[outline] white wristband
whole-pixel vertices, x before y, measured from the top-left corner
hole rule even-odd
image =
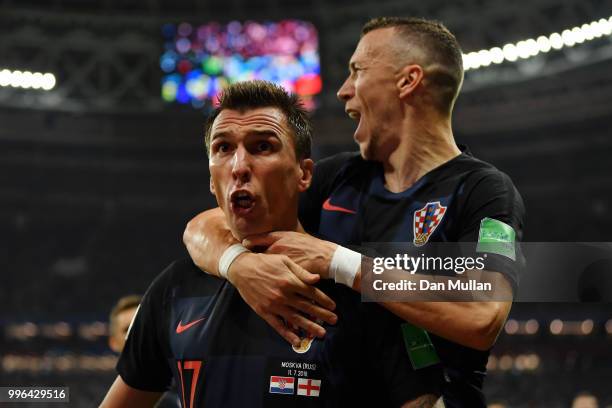
[[[234,260],[241,254],[245,252],[251,252],[241,244],[234,244],[227,248],[224,252],[219,260],[219,264],[218,267],[219,271],[219,275],[225,279],[228,279],[227,275],[230,267]]]
[[[355,277],[361,266],[361,254],[344,247],[338,245],[330,263],[329,272],[329,277],[337,283],[343,284],[352,289]]]

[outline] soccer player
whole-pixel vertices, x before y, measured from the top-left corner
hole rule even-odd
[[[407,354],[397,318],[382,309],[362,308],[359,297],[353,290],[325,280],[318,285],[333,296],[342,317],[329,328],[324,340],[303,335],[298,345],[289,345],[243,301],[237,289],[225,280],[204,274],[189,260],[176,261],[157,277],[145,295],[128,336],[127,342],[117,366],[119,375],[102,403],[103,407],[150,406],[175,377],[185,407],[299,407],[324,406],[431,407],[437,401],[442,374],[436,363],[415,371]],[[281,87],[260,81],[233,84],[224,91],[220,105],[210,117],[205,130],[211,177],[210,186],[226,219],[232,235],[239,240],[250,235],[279,230],[302,233],[297,219],[299,195],[309,187],[314,166],[310,156],[311,124],[297,97],[288,95]],[[302,297],[302,308],[308,312],[313,310],[313,304]],[[316,299],[315,289],[306,287]],[[288,261],[285,256],[272,256]]]
[[[109,318],[109,334],[108,343],[111,350],[117,353],[121,353],[125,343],[125,340],[129,326],[141,301],[141,296],[137,295],[128,295],[119,299],[111,311]]]
[[[517,243],[522,237],[524,210],[522,200],[509,177],[491,165],[473,157],[466,148],[460,149],[455,143],[451,123],[452,111],[463,80],[462,52],[454,36],[440,23],[414,18],[377,18],[367,23],[349,65],[349,75],[337,94],[348,115],[358,122],[354,137],[361,154],[342,153],[319,162],[315,168],[312,188],[303,195],[300,207],[300,220],[307,231],[319,237],[289,232],[276,232],[248,239],[245,245],[267,247],[267,254],[286,254],[297,265],[324,278],[331,277],[357,291],[361,290],[360,256],[344,247],[369,242],[412,242],[420,246],[433,242],[463,242],[476,244],[480,237],[495,236],[507,251],[499,250],[487,254],[483,276],[497,282],[498,289],[510,294],[517,285],[521,256]],[[444,401],[447,407],[486,407],[482,390],[488,355],[509,313],[511,300],[469,302],[381,302],[382,306],[397,316],[429,332],[445,370]],[[302,310],[296,294],[301,288],[300,277],[291,275],[296,266],[261,254],[245,252],[234,258],[227,275],[249,305],[292,344],[299,340],[291,328],[279,324],[279,317],[320,336],[325,334],[325,329],[312,321],[297,320],[295,310]],[[218,261],[231,243],[220,237],[227,237],[227,227],[219,210],[213,209],[201,214],[189,223],[184,238],[194,262],[210,273],[218,274]],[[323,315],[318,309],[310,314]]]
[[[141,302],[143,296],[137,295],[128,295],[119,299],[111,311],[109,318],[109,327],[110,331],[108,340],[109,346],[115,353],[121,353],[124,347],[128,330]],[[157,403],[155,408],[173,408],[182,406],[181,405],[174,383],[169,390],[163,394]]]

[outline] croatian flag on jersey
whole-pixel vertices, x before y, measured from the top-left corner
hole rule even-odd
[[[294,386],[295,382],[293,377],[270,376],[270,386],[269,393],[288,394],[294,394]]]

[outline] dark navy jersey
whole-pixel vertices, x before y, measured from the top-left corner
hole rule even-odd
[[[165,391],[174,377],[184,407],[282,407],[397,406],[425,393],[440,393],[442,374],[439,365],[414,372],[405,349],[397,320],[381,309],[364,308],[358,295],[349,289],[329,281],[323,282],[318,286],[336,301],[339,320],[336,325],[325,325],[327,333],[323,339],[303,339],[300,348],[294,348],[283,339],[244,302],[236,289],[226,281],[203,273],[189,260],[175,262],[157,277],[144,296],[131,328],[123,351],[116,367],[125,383],[134,388],[149,391]]]
[[[475,158],[465,151],[457,157],[428,172],[406,191],[394,194],[385,188],[383,169],[379,163],[362,160],[358,153],[342,153],[319,161],[315,167],[312,187],[302,195],[300,203],[300,220],[307,231],[324,239],[348,246],[361,246],[368,242],[415,242],[420,239],[426,242],[457,242],[474,243],[475,252],[481,221],[485,218],[493,218],[514,228],[517,242],[522,238],[524,211],[523,202],[509,177],[491,165]],[[486,407],[481,390],[489,353],[468,348],[433,335],[432,340],[445,368],[446,383],[444,391],[446,407]],[[487,254],[484,270],[504,273],[514,290],[518,285],[522,256],[519,252],[515,261],[502,255]]]

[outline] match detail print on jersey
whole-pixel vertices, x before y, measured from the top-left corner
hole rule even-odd
[[[414,212],[414,241],[415,246],[422,246],[426,244],[431,236],[442,220],[446,211],[447,207],[442,206],[439,201],[434,202],[428,202],[423,208],[419,209]]]

